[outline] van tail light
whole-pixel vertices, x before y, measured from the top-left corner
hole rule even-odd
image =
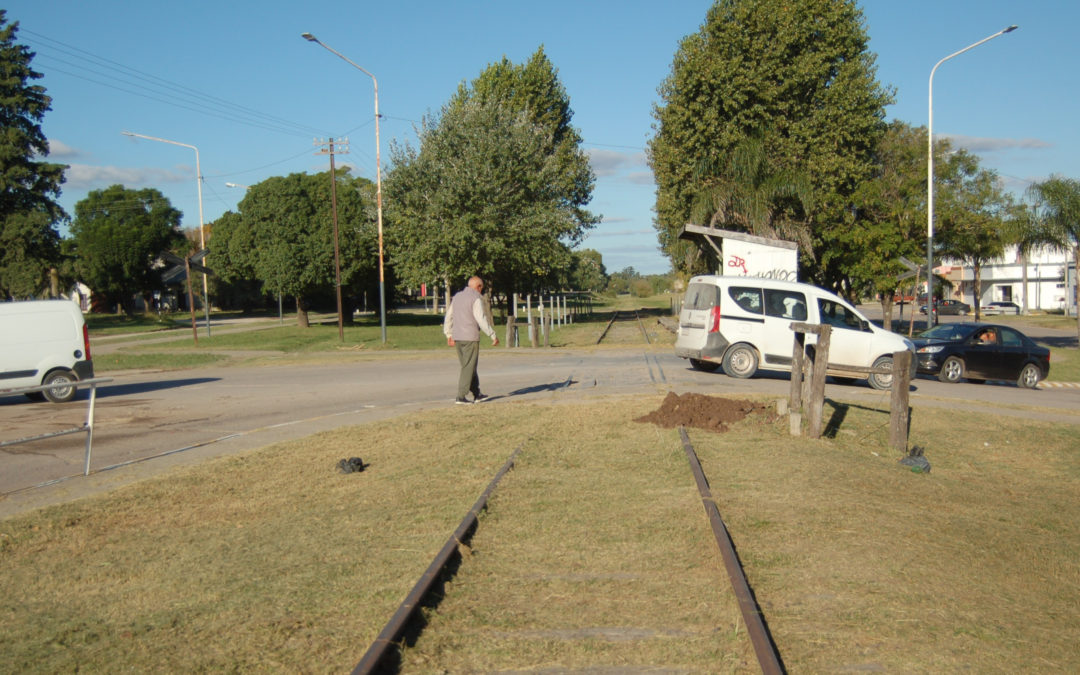
[[[85,358],[87,361],[91,360],[90,343],[89,332],[88,325],[84,323],[83,328],[83,334],[84,348]]]
[[[714,305],[710,311],[710,319],[708,333],[716,333],[720,331],[721,308],[719,305]]]

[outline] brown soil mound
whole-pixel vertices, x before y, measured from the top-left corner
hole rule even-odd
[[[750,414],[757,413],[766,413],[770,410],[767,404],[745,400],[722,398],[693,393],[678,395],[670,391],[659,409],[634,421],[653,423],[665,428],[672,428],[680,426],[693,427],[718,432],[728,431],[728,424],[740,421]]]

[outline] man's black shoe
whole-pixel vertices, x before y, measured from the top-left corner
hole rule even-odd
[[[455,400],[455,404],[460,405],[471,405],[473,402],[463,398],[458,398],[456,399]]]
[[[474,396],[473,403],[479,403],[490,399],[490,396],[481,393]]]

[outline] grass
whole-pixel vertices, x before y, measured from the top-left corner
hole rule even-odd
[[[403,672],[483,672],[545,668],[573,670],[666,667],[696,673],[757,671],[676,432],[632,421],[660,405],[659,396],[574,400],[550,405],[510,403],[426,412],[329,433],[199,465],[96,497],[0,521],[0,661],[13,671],[233,671],[339,672],[354,665],[506,457],[522,445],[518,464],[497,489],[441,605],[425,610],[426,629],[403,657]],[[860,670],[895,672],[1075,672],[1080,670],[1080,502],[1080,457],[1073,426],[916,407],[910,441],[926,448],[931,474],[906,471],[887,448],[888,412],[830,401],[825,408],[835,436],[815,441],[788,436],[786,420],[751,419],[723,434],[689,431],[787,668],[793,672]],[[337,474],[336,460],[358,455],[371,465],[363,474]]]

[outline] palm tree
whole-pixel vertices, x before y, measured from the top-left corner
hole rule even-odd
[[[1025,316],[1030,312],[1028,284],[1028,257],[1033,251],[1053,246],[1054,242],[1046,223],[1040,216],[1040,205],[1038,200],[1031,204],[1015,203],[1010,205],[1004,224],[1006,241],[1016,246],[1022,269],[1023,304],[1022,312]],[[1029,197],[1035,198],[1029,188]]]
[[[736,227],[758,236],[796,241],[803,251],[812,251],[809,227],[798,216],[812,208],[812,186],[806,175],[798,172],[774,170],[769,162],[764,141],[759,135],[752,135],[739,142],[721,165],[711,160],[704,160],[695,170],[701,185],[697,192],[690,215],[697,222],[708,221],[710,226]]]
[[[1031,193],[1041,205],[1041,216],[1047,228],[1050,241],[1056,249],[1073,252],[1075,269],[1080,270],[1080,181],[1055,175],[1045,181],[1033,184],[1030,189]],[[1080,306],[1080,284],[1074,284],[1074,306]],[[1080,338],[1080,311],[1077,311],[1077,333]]]

